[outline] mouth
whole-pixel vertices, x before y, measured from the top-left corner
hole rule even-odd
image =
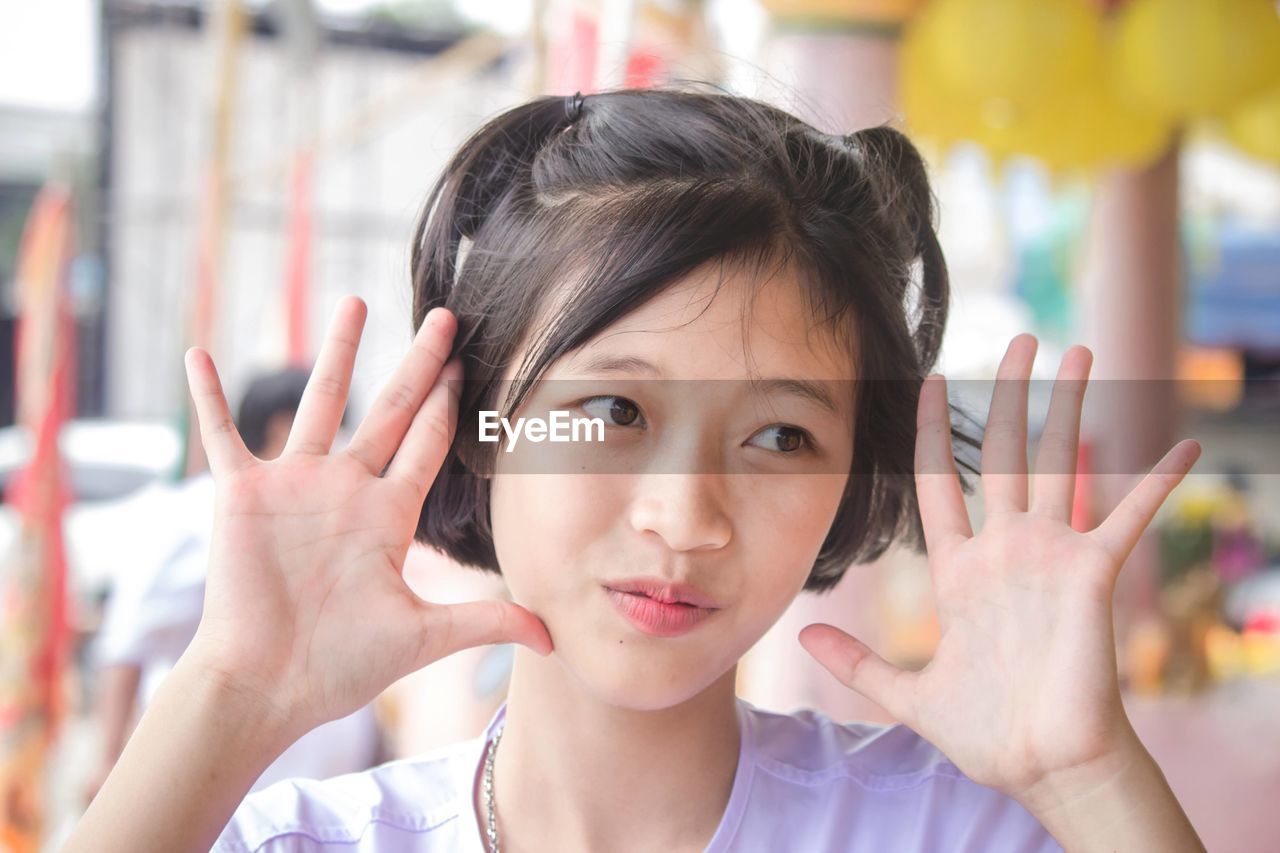
[[[629,595],[657,602],[658,603],[670,606],[693,609],[698,609],[697,605],[692,604],[680,601],[664,601],[658,597],[636,592],[625,592],[614,588],[610,588],[625,595]]]
[[[667,581],[657,577],[637,577],[607,582],[604,587],[611,591],[652,601],[659,604],[701,610],[719,610],[720,604],[696,587],[688,583]]]
[[[618,612],[637,630],[650,636],[669,638],[680,636],[692,630],[703,621],[715,613],[716,609],[700,607],[691,603],[675,601],[663,601],[656,597],[642,593],[625,591],[610,587],[604,588]]]

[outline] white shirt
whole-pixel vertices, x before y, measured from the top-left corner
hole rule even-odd
[[[845,851],[968,851],[1026,853],[1063,850],[1016,800],[971,781],[931,745],[905,726],[835,722],[812,709],[786,714],[764,711],[739,698],[736,703],[741,733],[739,758],[729,802],[706,853],[761,853]],[[321,781],[288,781],[246,797],[212,849],[218,853],[280,853],[306,851],[353,853],[485,853],[473,797],[485,744],[505,718],[505,703],[494,715],[482,736],[363,772]]]
[[[148,530],[144,535],[135,525],[127,540],[118,544],[124,566],[116,575],[95,649],[99,666],[136,665],[142,669],[140,693],[144,705],[149,703],[158,685],[179,658],[194,635],[201,615],[213,509],[214,485],[211,475],[203,474],[181,482],[152,485],[121,507],[131,515],[146,518]]]

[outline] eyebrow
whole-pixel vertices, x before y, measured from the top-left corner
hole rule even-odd
[[[794,396],[811,401],[834,416],[840,417],[841,413],[839,407],[821,384],[806,380],[776,378],[760,380],[759,384],[764,387],[766,393],[776,393]]]
[[[840,407],[821,383],[807,380],[780,378],[754,380],[755,384],[767,393],[789,395],[810,401],[837,417],[841,415]],[[661,370],[649,361],[636,356],[621,356],[602,354],[585,360],[580,366],[584,371],[596,373],[622,373],[661,376]]]
[[[592,357],[581,364],[582,369],[589,372],[647,374],[660,376],[661,372],[656,366],[644,359],[633,356],[620,356],[601,354]]]

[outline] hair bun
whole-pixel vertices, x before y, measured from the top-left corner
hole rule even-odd
[[[576,122],[581,115],[585,99],[581,92],[579,91],[574,94],[565,98],[565,115],[567,120],[571,123]]]

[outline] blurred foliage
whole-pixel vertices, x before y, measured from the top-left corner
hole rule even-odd
[[[1158,546],[1161,586],[1167,586],[1196,567],[1207,565],[1213,553],[1214,533],[1210,518],[1177,518],[1159,529]]]
[[[458,12],[453,0],[387,0],[370,8],[365,14],[369,23],[387,25],[392,27],[425,30],[466,31],[476,27]]]
[[[29,185],[0,184],[0,284],[7,293],[12,286],[19,247],[27,215],[33,201],[37,187]]]

